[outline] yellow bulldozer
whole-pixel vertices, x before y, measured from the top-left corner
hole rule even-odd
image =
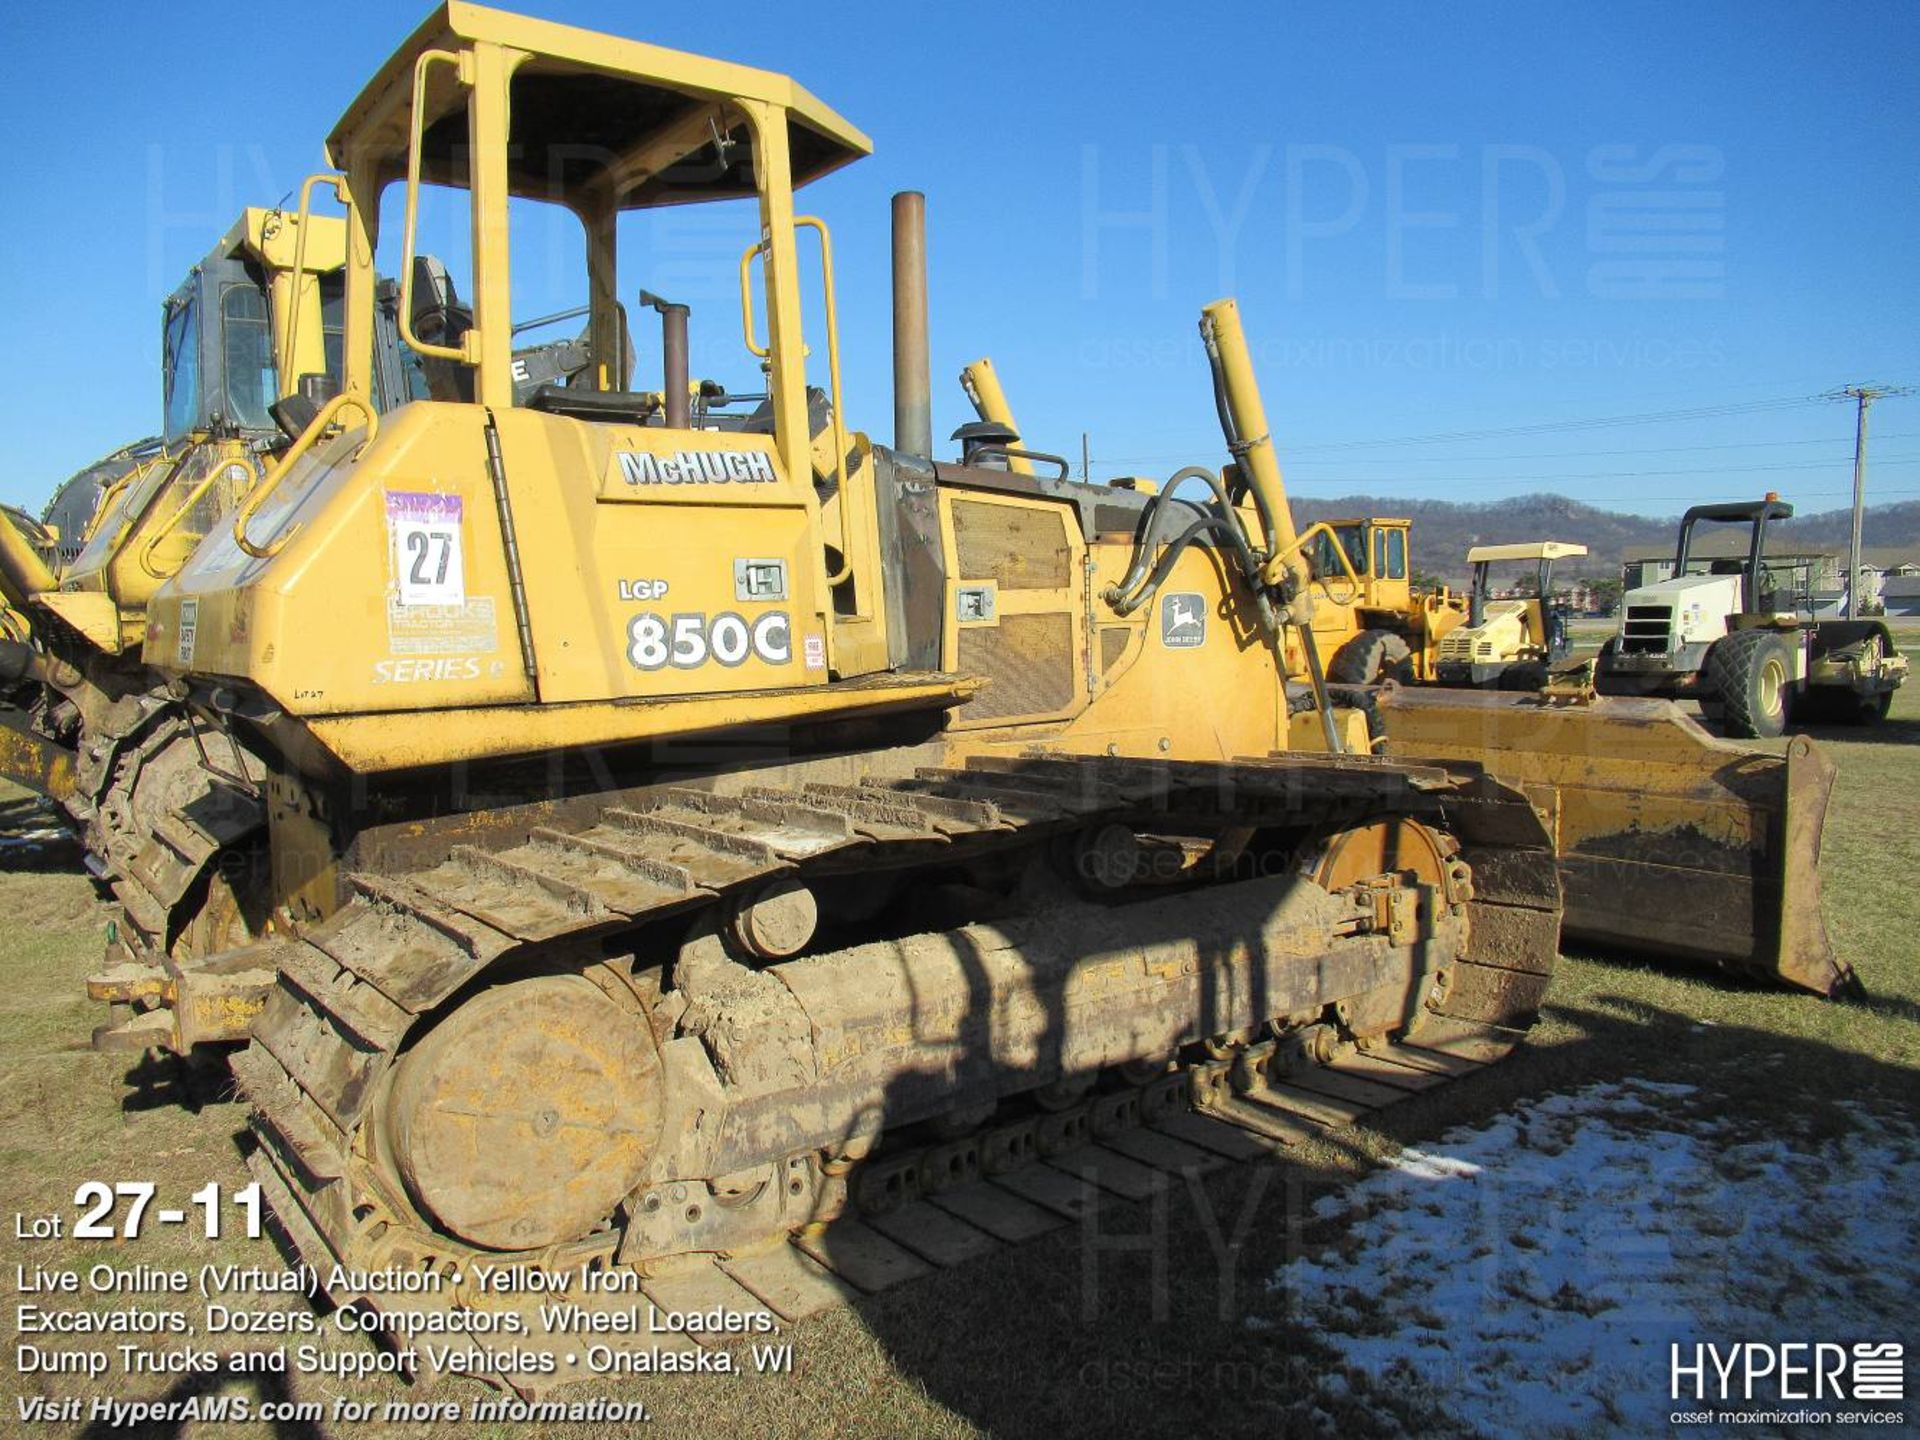
[[[17,705],[0,728],[0,771],[62,805],[86,847],[90,865],[126,908],[116,929],[132,927],[146,945],[215,951],[250,933],[236,918],[238,885],[171,857],[167,828],[176,812],[191,809],[200,767],[180,764],[175,741],[198,732],[145,703],[160,678],[142,660],[147,603],[223,516],[236,508],[302,417],[296,377],[306,376],[309,393],[338,379],[346,229],[336,217],[249,207],[164,303],[162,328],[163,435],[116,451],[60,487],[52,507],[68,519],[50,545],[19,521],[0,523],[0,593],[16,623],[0,646],[0,673]],[[256,808],[241,802],[227,813],[196,812],[212,847],[259,824]],[[385,407],[417,393],[389,344],[370,390]],[[191,924],[170,935],[166,910],[184,898],[162,872],[170,864],[183,885],[200,890]],[[138,871],[150,883],[132,887],[125,878]]]
[[[1782,761],[1716,745],[1667,706],[1552,708],[1497,694],[1387,696],[1387,754],[1327,694],[1312,623],[1313,591],[1233,301],[1208,306],[1201,321],[1233,463],[1184,469],[1151,492],[1019,471],[989,436],[956,461],[932,454],[921,197],[895,197],[893,444],[852,428],[843,410],[831,232],[797,193],[869,152],[863,133],[789,77],[456,2],[434,10],[348,107],[327,142],[348,216],[341,382],[288,449],[147,601],[141,661],[165,681],[138,698],[171,728],[142,764],[190,778],[151,827],[166,856],[120,877],[162,904],[186,872],[258,876],[256,939],[188,958],[128,945],[92,991],[135,1012],[105,1043],[249,1042],[231,1061],[261,1143],[249,1164],[290,1239],[320,1273],[468,1276],[476,1261],[596,1273],[672,1295],[760,1300],[790,1318],[826,1291],[964,1250],[1070,1169],[1109,1185],[1227,1129],[1265,1145],[1299,1139],[1506,1052],[1535,1019],[1564,925],[1625,943],[1697,953],[1830,989],[1839,979],[1816,909],[1791,911],[1784,866],[1810,871],[1829,776],[1809,744]],[[621,319],[623,215],[728,200],[752,205],[757,225],[739,261],[741,358],[765,378],[756,409],[691,406],[685,314],[665,326],[657,387],[641,388]],[[585,226],[590,384],[516,389],[508,206],[556,204]],[[415,220],[425,186],[464,188],[472,211],[472,325],[431,339],[413,324]],[[401,187],[401,334],[415,352],[459,371],[467,400],[376,401],[377,222],[387,187]],[[499,1377],[532,1388],[568,1378],[562,1360],[533,1343]],[[512,1302],[452,1279],[405,1303],[482,1310]],[[1601,900],[1626,884],[1659,902],[1623,919]],[[205,820],[252,816],[242,835]]]

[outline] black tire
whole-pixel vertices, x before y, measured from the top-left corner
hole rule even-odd
[[[1400,681],[1410,680],[1412,671],[1410,648],[1402,637],[1390,631],[1371,629],[1362,632],[1341,646],[1327,667],[1327,679],[1335,683],[1357,685],[1377,684],[1389,679]]]
[[[1537,661],[1521,661],[1509,665],[1498,678],[1497,687],[1500,691],[1515,692],[1538,692],[1546,686],[1549,676],[1548,665]]]
[[[1603,695],[1622,693],[1611,680],[1612,663],[1618,651],[1618,636],[1604,641],[1595,658],[1593,674],[1593,683],[1596,693]]]
[[[1705,664],[1707,687],[1720,703],[1723,725],[1729,735],[1740,738],[1775,738],[1783,733],[1788,722],[1794,685],[1792,648],[1787,638],[1771,630],[1752,629],[1734,632],[1712,647]]]

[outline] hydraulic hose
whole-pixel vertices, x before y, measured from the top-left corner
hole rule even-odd
[[[1228,393],[1226,365],[1212,306],[1202,315],[1201,330],[1208,359],[1217,414],[1227,448],[1247,482],[1269,546],[1291,543],[1294,532],[1290,512],[1283,527],[1269,507],[1267,494],[1247,468],[1246,458],[1256,446],[1270,442],[1265,434],[1249,442],[1236,425]],[[1343,750],[1330,712],[1331,706],[1317,645],[1307,613],[1292,609],[1293,595],[1285,595],[1289,602],[1288,622],[1298,631],[1327,746],[1333,754]],[[1230,315],[1236,313],[1230,300],[1219,307]],[[1270,624],[1269,632],[1279,646],[1278,628]],[[1266,592],[1256,585],[1254,593],[1265,596]],[[1234,334],[1238,336],[1238,319],[1233,322]],[[1267,614],[1274,607],[1268,599]]]
[[[1272,603],[1258,581],[1260,564],[1220,477],[1204,467],[1189,466],[1174,474],[1153,501],[1130,571],[1118,586],[1109,587],[1105,597],[1120,616],[1132,613],[1158,589],[1186,549],[1202,534],[1214,533],[1224,540],[1233,554],[1242,577],[1254,593],[1263,626],[1271,633],[1275,626]],[[1163,541],[1164,520],[1179,485],[1194,477],[1203,480],[1211,490],[1218,511],[1180,501],[1196,518],[1170,543]],[[1166,542],[1166,551],[1155,561],[1155,549]]]
[[[1110,591],[1108,597],[1116,614],[1124,616],[1132,613],[1158,589],[1186,549],[1202,534],[1230,530],[1229,524],[1218,517],[1203,513],[1166,547],[1141,584],[1136,588]],[[1141,553],[1143,559],[1151,550],[1143,545]]]

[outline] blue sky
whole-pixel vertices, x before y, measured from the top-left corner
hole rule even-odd
[[[876,155],[802,194],[834,226],[849,421],[888,439],[887,195],[903,187],[928,191],[937,435],[970,418],[954,377],[967,359],[992,354],[1032,446],[1073,454],[1089,433],[1096,477],[1222,461],[1195,325],[1200,305],[1228,291],[1240,296],[1289,482],[1302,494],[1372,493],[1490,501],[1536,489],[1652,514],[1775,488],[1810,511],[1844,505],[1850,484],[1852,410],[1806,398],[1852,382],[1919,383],[1920,13],[1907,3],[1495,6],[791,6],[740,1],[722,11],[537,0],[536,14],[790,72],[874,137]],[[364,80],[420,18],[417,8],[339,0],[310,32],[299,9],[256,8],[234,48],[258,65],[192,73],[164,60],[170,46],[234,30],[232,6],[12,6],[0,26],[3,353],[4,500],[36,506],[72,469],[158,426],[159,304],[245,204],[275,202],[322,164],[321,139]],[[696,369],[747,390],[733,285],[737,218],[640,223],[623,259],[622,290],[648,285],[695,304]],[[578,301],[577,242],[536,214],[516,227],[516,309],[530,315]],[[1920,393],[1875,407],[1873,496],[1920,500]],[[428,246],[460,250],[450,206],[428,213]]]

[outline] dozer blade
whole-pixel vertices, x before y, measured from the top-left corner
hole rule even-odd
[[[1602,698],[1563,703],[1533,695],[1389,686],[1378,697],[1387,755],[1474,763],[1528,794],[1552,833],[1565,896],[1564,937],[1612,949],[1705,962],[1831,997],[1859,991],[1853,972],[1833,951],[1822,916],[1818,859],[1835,768],[1810,739],[1796,736],[1783,756],[1762,753],[1713,737],[1668,700]]]
[[[72,751],[30,731],[24,714],[18,710],[0,709],[0,776],[57,803],[64,802],[74,791],[74,755]]]

